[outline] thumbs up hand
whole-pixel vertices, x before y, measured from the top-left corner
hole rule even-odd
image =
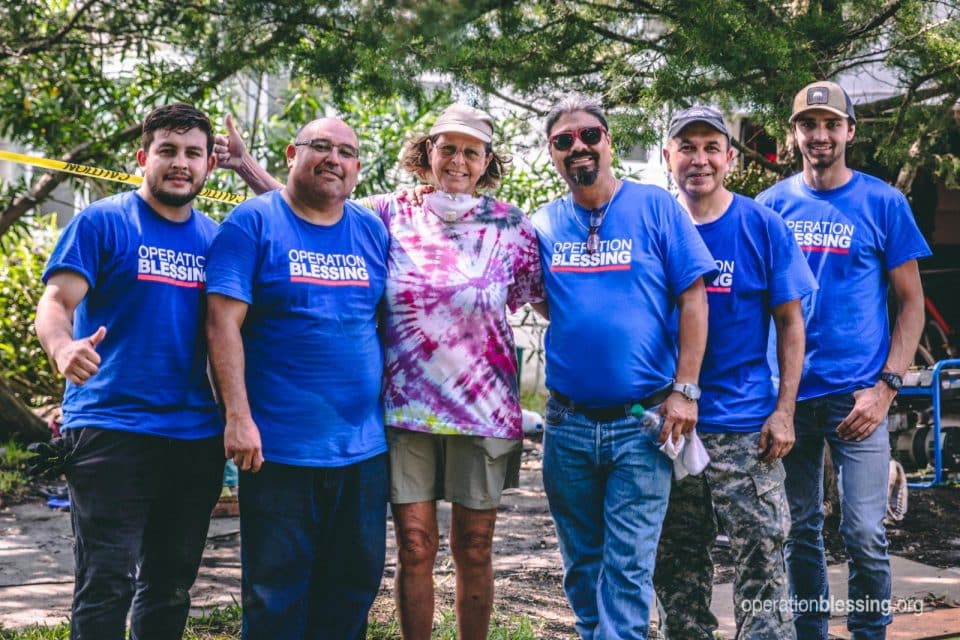
[[[66,344],[54,354],[54,361],[57,368],[67,380],[77,385],[81,385],[98,372],[101,359],[96,349],[106,336],[107,328],[101,325],[94,333],[87,337],[74,340]]]
[[[236,170],[242,166],[246,147],[237,128],[235,126],[231,115],[227,114],[225,120],[227,135],[217,134],[214,139],[213,153],[217,158],[217,163],[220,168]]]

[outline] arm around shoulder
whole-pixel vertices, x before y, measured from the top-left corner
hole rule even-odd
[[[233,123],[232,116],[228,114],[225,120],[228,134],[215,136],[214,153],[217,159],[218,166],[222,169],[232,169],[257,195],[282,187],[253,157],[248,151],[238,131]]]

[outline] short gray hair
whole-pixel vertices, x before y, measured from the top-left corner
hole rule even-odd
[[[548,138],[552,129],[557,121],[564,115],[579,112],[584,112],[593,116],[598,119],[605,129],[610,130],[602,108],[597,101],[581,96],[572,96],[563,99],[552,108],[546,117],[545,122],[545,132]]]

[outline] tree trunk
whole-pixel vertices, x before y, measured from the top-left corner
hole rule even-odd
[[[0,440],[8,440],[15,437],[20,442],[25,444],[49,440],[51,433],[49,427],[26,406],[20,399],[15,396],[6,381],[0,378]]]

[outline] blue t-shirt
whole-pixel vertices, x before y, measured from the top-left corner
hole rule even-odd
[[[185,222],[173,222],[157,214],[134,190],[94,202],[68,223],[56,245],[43,275],[44,283],[59,270],[76,272],[88,282],[89,290],[74,312],[74,339],[91,336],[102,324],[108,332],[96,349],[102,359],[98,373],[79,386],[67,382],[63,406],[63,429],[95,427],[189,440],[215,436],[223,429],[206,373],[207,353],[205,334],[205,255],[216,230],[216,223],[194,209]]]
[[[778,392],[771,384],[770,370],[767,361],[767,345],[772,308],[805,297],[817,288],[815,279],[783,220],[775,212],[735,193],[732,203],[721,218],[696,227],[716,261],[719,274],[707,288],[709,308],[709,333],[700,379],[702,391],[697,428],[707,432],[758,432],[775,407]]]
[[[906,199],[900,192],[874,177],[856,171],[845,185],[831,190],[817,191],[806,185],[801,173],[784,180],[758,195],[757,200],[782,215],[819,283],[819,290],[803,302],[806,325],[806,356],[798,399],[803,400],[827,395],[847,393],[874,385],[887,358],[890,343],[887,303],[889,271],[910,260],[930,256],[930,251],[918,228]]]
[[[208,290],[250,304],[242,329],[246,385],[252,416],[260,430],[264,460],[298,466],[337,467],[355,463],[386,451],[382,405],[379,398],[383,363],[382,348],[376,325],[376,314],[385,286],[388,237],[384,224],[372,212],[347,201],[342,219],[332,226],[313,225],[295,214],[277,190],[249,200],[235,208],[220,229],[209,251]]]
[[[588,406],[600,407],[640,400],[669,383],[676,373],[677,345],[669,329],[677,297],[702,276],[707,282],[717,273],[711,256],[686,213],[669,193],[658,187],[624,181],[606,213],[600,232],[600,247],[592,256],[586,249],[589,211],[575,204],[570,194],[541,208],[532,218],[538,237],[551,319],[545,338],[547,387]]]

